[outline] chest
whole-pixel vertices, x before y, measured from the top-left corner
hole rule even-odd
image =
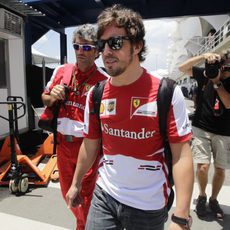
[[[108,92],[104,93],[101,101],[100,114],[101,121],[105,124],[108,123],[116,125],[120,127],[128,127],[136,129],[144,127],[150,127],[154,125],[157,121],[157,95],[155,91],[137,91],[139,90],[134,91],[130,90],[131,91],[119,90],[121,91],[113,90]]]

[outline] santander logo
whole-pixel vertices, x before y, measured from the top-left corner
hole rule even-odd
[[[121,138],[136,139],[147,139],[153,137],[156,131],[154,130],[146,130],[146,128],[141,128],[139,132],[126,130],[122,129],[115,128],[109,127],[109,125],[105,123],[105,124],[102,125],[102,131],[107,134],[112,136],[123,137]]]

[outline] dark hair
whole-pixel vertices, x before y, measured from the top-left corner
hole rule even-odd
[[[210,29],[210,30],[207,35],[207,36],[211,35],[211,36],[215,34],[216,32],[217,31],[213,28],[214,29]]]
[[[142,18],[139,13],[133,11],[133,10],[126,8],[119,4],[116,4],[111,7],[107,8],[98,16],[97,21],[98,25],[97,38],[100,39],[106,27],[114,23],[118,26],[116,27],[124,28],[127,34],[131,39],[132,44],[133,43],[140,43],[140,42],[144,45],[138,55],[140,63],[141,62],[145,60],[146,49],[144,35],[145,37],[145,30]]]

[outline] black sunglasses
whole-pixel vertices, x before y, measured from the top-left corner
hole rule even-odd
[[[120,50],[122,48],[123,44],[123,40],[130,40],[130,37],[128,36],[118,36],[114,37],[110,37],[109,39],[105,40],[98,40],[97,45],[97,47],[99,52],[103,52],[104,48],[105,48],[105,44],[107,43],[110,49],[115,50]]]
[[[91,51],[91,50],[96,48],[96,46],[88,44],[82,45],[77,43],[73,43],[73,48],[78,51],[80,48],[84,51]]]

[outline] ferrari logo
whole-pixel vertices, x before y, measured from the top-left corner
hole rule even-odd
[[[90,90],[91,86],[92,85],[86,84],[85,85],[85,91],[88,92]]]
[[[136,109],[140,104],[140,99],[134,99],[133,101],[133,105]]]

